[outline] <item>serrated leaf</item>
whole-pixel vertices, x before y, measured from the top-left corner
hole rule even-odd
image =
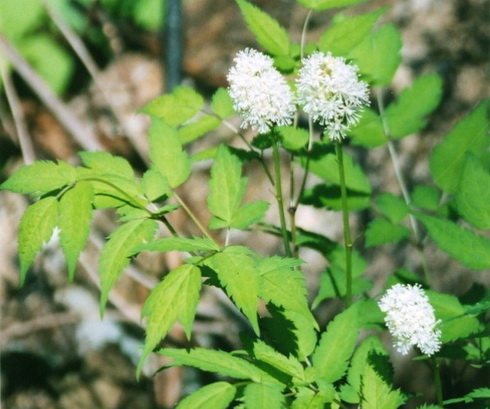
[[[427,123],[425,117],[429,114],[439,105],[442,95],[442,81],[438,74],[429,74],[416,79],[410,87],[402,90],[397,100],[389,105],[385,112],[385,117],[390,134],[395,140],[417,132],[421,130]]]
[[[290,258],[282,258],[276,256],[262,259],[258,262],[257,269],[260,275],[260,286],[259,290],[260,298],[277,306],[282,307],[287,311],[294,311],[304,316],[314,328],[319,328],[317,323],[308,307],[306,283],[303,274],[295,268],[301,264],[302,261]]]
[[[104,174],[115,174],[121,177],[133,180],[134,178],[134,171],[128,161],[121,157],[115,156],[107,152],[96,151],[92,152],[80,152],[79,155],[81,158],[84,165],[96,172]]]
[[[177,86],[174,90],[172,94],[166,94],[155,99],[145,106],[141,111],[156,118],[158,118],[172,126],[177,126],[192,118],[202,109],[204,102],[203,97],[191,88],[183,86]]]
[[[400,34],[393,24],[384,24],[376,31],[366,36],[364,40],[349,53],[349,57],[356,63],[362,76],[373,86],[383,86],[389,84],[401,61],[401,57],[400,52],[402,43]]]
[[[191,172],[191,163],[186,153],[182,148],[182,144],[177,130],[161,120],[153,117],[151,126],[149,130],[150,150],[149,154],[154,168],[158,170],[168,181],[170,187],[173,188],[177,187],[186,181]]]
[[[213,215],[222,220],[222,227],[229,226],[232,222],[234,213],[238,208],[243,198],[246,183],[246,179],[241,177],[242,168],[240,160],[228,150],[225,146],[221,145],[218,150],[214,163],[211,169],[211,178],[209,184],[209,194],[207,200],[208,207]]]
[[[399,390],[393,390],[374,369],[371,365],[366,364],[362,379],[362,409],[396,409],[404,403],[404,399]]]
[[[163,349],[157,352],[164,356],[172,358],[174,361],[167,366],[190,366],[208,372],[218,373],[222,375],[237,379],[248,379],[258,383],[265,382],[279,383],[276,379],[244,359],[234,356],[230,353],[218,350],[209,350],[202,348],[187,349],[189,350],[177,349]]]
[[[354,350],[358,335],[357,314],[358,316],[357,305],[354,305],[336,316],[334,320],[329,323],[325,331],[322,335],[319,343],[314,352],[312,358],[313,366],[325,380],[332,383],[340,379],[345,373],[347,369],[349,360]]]
[[[410,232],[408,228],[399,224],[394,224],[385,219],[380,218],[374,220],[369,223],[365,233],[366,243],[366,248],[389,243],[397,243],[402,240],[407,238],[410,236]]]
[[[226,292],[249,320],[256,334],[260,332],[258,324],[257,315],[259,288],[259,275],[253,259],[248,255],[236,250],[232,247],[228,247],[224,252],[216,254],[205,261],[216,273],[220,282],[224,287]]]
[[[437,327],[442,331],[441,340],[444,343],[452,342],[458,339],[464,338],[476,332],[480,329],[480,324],[478,319],[472,316],[466,314],[466,309],[459,301],[456,297],[448,294],[444,294],[429,290],[427,293],[429,300],[435,311],[435,315],[437,319],[442,321]]]
[[[321,395],[321,394],[314,391],[308,388],[304,387],[299,389],[298,387],[299,391],[296,395],[295,399],[292,404],[291,409],[325,409],[325,399]]]
[[[279,134],[281,138],[281,142],[285,149],[296,151],[304,147],[308,142],[309,138],[309,134],[307,130],[301,128],[297,128],[293,126],[279,126],[275,128]]]
[[[421,214],[416,214],[417,219],[422,222],[427,229],[430,236],[435,242],[439,248],[446,252],[466,266],[479,271],[490,268],[490,240],[458,225],[450,221]]]
[[[234,398],[236,393],[236,387],[227,382],[222,382],[216,382],[202,387],[185,398],[177,405],[175,409],[226,409]]]
[[[368,35],[379,17],[387,10],[381,9],[368,13],[346,18],[335,24],[321,35],[318,45],[319,50],[325,52],[330,52],[336,56],[343,56],[362,41],[366,35]]]
[[[300,380],[304,380],[305,376],[304,369],[302,365],[295,357],[291,355],[287,357],[276,350],[261,340],[256,340],[253,347],[253,352],[256,359],[262,362],[264,362],[291,376]]]
[[[59,189],[74,182],[76,178],[76,173],[73,167],[64,162],[55,163],[48,161],[37,161],[32,164],[22,167],[9,177],[5,182],[0,185],[0,190],[9,190],[13,192],[25,194],[33,194],[40,196],[52,191]]]
[[[378,208],[391,222],[396,224],[400,222],[408,215],[409,211],[408,207],[403,199],[390,193],[381,193],[376,199],[376,204]]]
[[[92,202],[94,196],[92,186],[87,182],[78,182],[74,187],[66,192],[61,198],[59,202],[59,217],[58,226],[60,230],[59,234],[61,247],[65,255],[67,262],[69,279],[73,279],[75,270],[80,252],[85,248],[90,230],[90,222],[92,218]]]
[[[260,221],[264,218],[266,213],[270,206],[269,202],[262,200],[258,200],[251,202],[247,203],[240,207],[234,212],[232,220],[228,227],[239,229],[246,229],[250,226]]]
[[[466,158],[456,197],[456,204],[458,211],[464,218],[467,221],[477,228],[482,229],[490,229],[490,173],[482,165],[475,155],[469,153]]]
[[[313,151],[313,156],[309,163],[309,170],[324,180],[330,182],[340,185],[340,181],[337,157],[327,146],[320,144],[315,144]],[[344,152],[343,158],[346,183],[347,188],[357,192],[367,193],[367,194],[371,193],[371,187],[369,181],[363,171],[358,165],[354,163],[352,156]],[[306,163],[305,158],[301,158],[300,164],[304,167]]]
[[[186,124],[178,129],[179,139],[180,137],[181,143],[185,145],[195,140],[213,130],[217,129],[221,124],[221,120],[214,116],[206,115],[192,122]]]
[[[155,201],[166,196],[170,196],[172,192],[169,186],[167,179],[163,176],[161,172],[154,168],[150,168],[144,173],[140,183],[142,190],[144,194],[150,202]]]
[[[323,183],[314,186],[312,189],[307,189],[302,196],[300,203],[302,204],[311,205],[318,208],[325,208],[331,210],[339,211],[343,209],[343,204],[340,186]],[[357,211],[368,208],[370,205],[370,195],[363,193],[354,191],[347,189],[347,202],[349,211]]]
[[[490,143],[490,137],[488,134],[489,123],[488,116],[488,102],[482,102],[474,111],[457,123],[451,132],[445,136],[444,141],[435,148],[430,159],[430,168],[432,176],[437,185],[443,189],[446,193],[455,193],[458,188],[464,165],[466,152],[472,152],[479,160],[483,157]]]
[[[219,251],[220,247],[215,242],[208,238],[204,237],[182,238],[184,237],[170,237],[160,239],[138,246],[135,250],[135,252],[148,251],[156,251],[160,252],[177,251],[188,252],[201,251],[205,252],[214,251]]]
[[[255,6],[243,0],[236,0],[239,6],[248,28],[255,36],[259,44],[272,55],[289,55],[290,42],[289,37],[285,29],[273,18]]]
[[[357,125],[350,129],[347,134],[353,138],[352,142],[357,145],[368,147],[376,147],[381,146],[388,142],[381,119],[375,111],[369,108],[364,108],[361,114],[361,117]]]
[[[142,317],[146,317],[146,335],[145,342],[138,370],[139,371],[143,362],[158,344],[168,333],[178,319],[184,328],[187,338],[190,339],[192,327],[197,306],[199,299],[199,294],[201,287],[201,274],[199,269],[192,265],[186,264],[178,267],[165,276],[161,282],[151,291],[145,302],[142,313]]]
[[[134,249],[143,242],[151,240],[156,230],[157,226],[155,221],[146,219],[142,219],[130,221],[120,226],[110,235],[109,239],[103,247],[99,261],[99,266],[101,290],[100,308],[102,314],[108,299],[109,292],[126,266],[130,263],[129,257],[134,253]]]
[[[317,11],[327,10],[327,9],[340,7],[344,7],[359,3],[367,0],[297,0],[307,8]]]
[[[411,195],[411,204],[416,207],[419,208],[434,211],[439,208],[440,196],[440,192],[435,186],[416,185]]]
[[[282,393],[283,387],[276,384],[250,383],[245,388],[243,400],[245,404],[245,409],[280,409],[284,408],[285,398]]]
[[[233,101],[229,94],[227,90],[223,88],[218,88],[218,90],[213,94],[211,102],[211,108],[221,119],[225,119],[230,117],[234,115],[235,111],[233,107]]]
[[[20,284],[23,285],[28,270],[44,243],[48,242],[52,235],[57,222],[58,204],[56,198],[51,196],[42,199],[35,203],[29,206],[23,215],[20,222],[18,239],[19,245],[20,271]]]

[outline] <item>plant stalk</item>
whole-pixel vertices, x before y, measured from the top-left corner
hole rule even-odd
[[[345,305],[347,309],[352,303],[352,246],[353,246],[349,222],[349,212],[347,198],[347,194],[343,156],[343,151],[342,142],[339,140],[336,144],[336,150],[339,173],[340,184],[342,204],[344,237],[345,255],[346,281],[346,286]]]
[[[436,357],[431,358],[433,362],[434,372],[435,383],[437,402],[439,407],[442,409],[444,408],[443,403],[442,382],[441,383],[440,368],[439,363]]]

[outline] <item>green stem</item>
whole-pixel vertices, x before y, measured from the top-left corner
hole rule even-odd
[[[280,161],[279,150],[277,141],[273,136],[273,141],[272,145],[273,151],[273,156],[275,175],[276,199],[278,204],[280,219],[281,229],[285,251],[287,256],[292,257],[289,241],[288,233],[286,223],[284,207],[283,198],[282,188],[281,173],[281,166]]]
[[[347,200],[347,195],[344,166],[342,141],[338,141],[336,144],[336,151],[338,164],[340,183],[342,204],[344,237],[345,253],[346,279],[346,287],[345,304],[347,309],[352,303],[352,246],[353,246],[349,223],[349,212]]]
[[[441,380],[439,363],[436,357],[431,358],[433,362],[434,372],[435,383],[437,402],[439,407],[441,408],[445,407],[443,405],[442,383]]]

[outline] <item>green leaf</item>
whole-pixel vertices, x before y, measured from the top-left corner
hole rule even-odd
[[[400,222],[408,215],[409,211],[408,207],[403,199],[390,193],[381,193],[376,199],[376,204],[378,208],[391,222],[396,224]]]
[[[218,88],[218,90],[213,94],[211,102],[211,108],[221,119],[225,119],[231,117],[235,115],[235,111],[233,107],[233,101],[228,92],[225,88]]]
[[[418,132],[426,125],[426,121],[425,117],[429,114],[439,105],[442,95],[442,79],[436,74],[429,74],[416,79],[410,87],[403,90],[396,101],[390,104],[385,111],[385,115],[388,128],[392,137],[396,139]]]
[[[177,251],[188,252],[201,251],[205,252],[214,251],[219,251],[220,247],[215,242],[208,238],[204,237],[182,238],[184,237],[170,237],[156,240],[149,243],[138,246],[135,250],[135,252],[148,251],[156,251],[160,252]]]
[[[148,30],[156,31],[157,29],[161,27],[165,11],[165,2],[158,0],[141,0],[137,2],[133,2],[134,6],[133,16],[136,23],[140,26]]]
[[[466,117],[459,121],[450,133],[446,135],[443,142],[435,148],[430,159],[430,168],[432,176],[437,185],[446,193],[454,193],[457,191],[464,166],[466,152],[472,152],[479,160],[483,157],[490,143],[490,137],[488,134],[489,123],[487,114],[488,110],[488,102],[483,102],[471,113]]]
[[[237,229],[246,229],[250,226],[260,221],[264,218],[267,211],[270,205],[268,201],[261,200],[250,202],[245,204],[236,210],[233,215],[233,218],[229,226],[229,227]]]
[[[312,152],[313,156],[309,163],[309,170],[324,180],[340,185],[337,156],[333,153],[331,153],[328,146],[320,144],[315,144]],[[344,166],[346,182],[346,187],[354,191],[370,194],[371,192],[371,186],[366,176],[360,167],[356,164],[354,162],[351,156],[344,151]],[[304,167],[306,163],[305,159],[301,158],[300,164]]]
[[[318,45],[319,50],[323,52],[330,52],[336,56],[344,56],[353,48],[361,42],[370,32],[376,22],[387,9],[381,9],[368,13],[346,18],[336,23],[321,36]]]
[[[360,72],[364,78],[374,86],[383,86],[389,84],[401,61],[400,49],[402,45],[401,36],[393,24],[384,24],[376,31],[365,37],[365,39],[349,53],[349,57],[358,65]]]
[[[391,386],[387,384],[371,365],[366,365],[362,379],[362,409],[396,409],[404,403],[404,398],[399,390],[392,390]]]
[[[490,174],[481,164],[474,154],[469,153],[466,158],[456,198],[456,204],[458,211],[464,218],[467,221],[477,228],[482,229],[490,229]]]
[[[183,126],[178,129],[179,138],[184,145],[189,143],[195,140],[213,130],[217,129],[221,124],[221,120],[213,116],[207,115],[198,119]]]
[[[296,395],[295,399],[292,404],[291,409],[324,409],[326,401],[324,397],[321,394],[303,386],[302,388],[298,388],[299,392]]]
[[[192,265],[186,264],[178,267],[165,276],[161,282],[151,291],[143,306],[142,316],[146,318],[146,335],[145,342],[138,370],[139,371],[143,362],[164,337],[168,334],[177,319],[181,322],[188,339],[190,339],[192,327],[197,306],[199,299],[199,294],[201,287],[201,274],[199,269]]]
[[[0,185],[0,189],[25,194],[32,194],[40,196],[52,191],[60,189],[64,186],[74,183],[76,177],[76,173],[73,167],[62,161],[56,163],[48,161],[37,161],[32,164],[22,167],[9,177],[5,182]]]
[[[284,147],[289,150],[298,150],[304,147],[308,142],[309,138],[309,134],[306,129],[298,128],[291,126],[279,126],[275,128],[278,132],[281,138],[281,142]]]
[[[243,198],[246,184],[246,179],[241,177],[242,168],[240,160],[234,155],[225,146],[221,145],[218,150],[215,161],[211,170],[211,178],[209,184],[209,194],[207,200],[208,208],[215,217],[221,219],[222,223],[219,227],[227,227],[232,223],[234,214],[238,208]]]
[[[464,265],[473,269],[481,271],[490,268],[490,240],[458,225],[450,221],[420,214],[416,214],[417,219],[421,221],[427,229],[430,236],[435,242],[439,248],[448,253],[454,258],[458,260]]]
[[[143,108],[142,112],[157,118],[167,123],[172,126],[177,126],[185,122],[193,117],[202,109],[204,102],[203,97],[191,88],[183,86],[179,86],[174,89],[173,94],[166,94],[159,97],[152,101]]]
[[[250,383],[245,388],[244,395],[245,409],[284,409],[285,398],[282,393],[283,387],[276,384]]]
[[[130,221],[120,226],[110,235],[109,239],[103,247],[99,262],[99,266],[101,290],[101,295],[100,306],[102,315],[108,299],[109,292],[122,272],[128,265],[130,261],[129,257],[134,253],[134,249],[143,242],[151,240],[156,230],[157,226],[156,221],[145,219],[143,220],[139,219]]]
[[[175,409],[226,409],[234,398],[236,393],[236,387],[227,382],[222,382],[216,382],[202,387],[185,398],[177,405]]]
[[[172,192],[169,186],[167,179],[163,176],[161,172],[153,168],[149,168],[143,175],[141,182],[141,187],[144,194],[150,202],[152,202],[162,198],[170,196]]]
[[[429,290],[427,293],[429,300],[435,311],[435,315],[437,319],[442,321],[438,326],[442,333],[441,340],[444,343],[452,342],[458,339],[464,338],[476,332],[480,329],[480,324],[478,319],[472,316],[466,314],[466,309],[459,301],[456,297],[448,294],[444,294]]]
[[[260,332],[258,324],[257,315],[259,288],[259,274],[255,266],[255,262],[249,255],[241,253],[236,249],[232,247],[228,247],[221,253],[216,254],[206,261],[206,265],[209,265],[217,274],[219,281],[225,287],[226,292],[249,320],[256,334]]]
[[[302,204],[311,205],[318,208],[325,208],[331,210],[339,211],[343,209],[342,198],[340,186],[323,183],[315,186],[311,189],[306,190],[302,196],[300,203]],[[349,211],[357,211],[365,209],[370,206],[370,196],[367,194],[350,190],[347,190],[347,202]]]
[[[262,362],[264,362],[276,368],[282,372],[287,374],[290,376],[299,380],[304,380],[305,378],[304,368],[297,358],[291,355],[287,357],[276,350],[261,340],[256,340],[253,347],[253,352],[256,359]]]
[[[329,382],[334,382],[340,379],[346,372],[349,360],[354,350],[358,335],[357,314],[357,305],[354,305],[336,316],[334,320],[330,322],[322,336],[318,345],[312,357],[313,366],[324,379]]]
[[[18,239],[19,245],[20,271],[20,284],[23,285],[26,274],[37,254],[41,249],[44,243],[48,242],[52,235],[57,222],[58,203],[55,197],[46,197],[29,206],[22,217],[20,222]]]
[[[250,31],[254,34],[259,44],[272,55],[289,55],[290,42],[288,34],[285,30],[277,21],[255,6],[243,0],[237,0],[238,5]]]
[[[182,144],[177,130],[161,120],[157,118],[152,118],[152,124],[149,131],[150,147],[150,157],[152,161],[153,167],[162,173],[168,181],[170,187],[173,188],[177,187],[186,181],[191,172],[191,163],[186,153],[182,148]]]
[[[410,235],[410,231],[404,225],[394,224],[387,220],[379,218],[370,222],[365,233],[366,241],[366,248],[389,243],[397,243],[402,240],[408,238]]]
[[[380,117],[375,111],[369,108],[364,108],[361,113],[361,117],[358,124],[347,132],[353,138],[352,141],[355,145],[363,146],[368,148],[381,146],[388,142],[388,140],[385,135],[384,128]]]
[[[416,185],[411,195],[412,202],[410,203],[415,207],[432,211],[436,211],[439,207],[440,199],[440,192],[435,186]]]
[[[114,156],[107,152],[96,151],[94,152],[79,152],[79,156],[80,156],[84,165],[95,172],[103,174],[114,174],[127,179],[133,181],[135,176],[132,168],[128,161],[122,157]]]
[[[172,358],[174,361],[167,366],[188,366],[200,369],[204,371],[216,373],[236,379],[248,379],[258,383],[265,382],[269,382],[278,383],[276,379],[244,359],[234,356],[230,353],[218,350],[209,350],[202,348],[195,348],[186,350],[173,348],[171,349],[163,349],[157,352],[164,356]]]
[[[61,198],[59,204],[59,217],[58,226],[60,230],[60,244],[66,257],[68,268],[68,272],[70,280],[74,279],[74,274],[80,252],[85,248],[90,230],[90,222],[92,218],[92,204],[94,195],[91,184],[87,182],[78,182],[74,187],[66,192]]]
[[[38,0],[24,0],[20,8],[17,0],[2,0],[0,3],[0,32],[12,41],[15,41],[23,37],[34,29],[38,28],[40,22],[41,22],[44,15],[43,7]]]
[[[277,306],[282,307],[287,311],[294,311],[304,316],[307,321],[309,321],[314,328],[319,328],[317,323],[308,307],[306,282],[302,273],[296,267],[303,263],[302,261],[290,258],[282,258],[276,256],[262,259],[258,263],[257,268],[260,275],[260,298]]]
[[[327,10],[327,9],[340,7],[344,7],[359,3],[367,0],[297,0],[307,8],[317,11]]]

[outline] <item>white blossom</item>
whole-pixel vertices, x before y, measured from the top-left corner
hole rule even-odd
[[[359,79],[356,66],[347,64],[344,58],[334,57],[329,53],[315,52],[304,60],[296,81],[298,96],[298,103],[302,106],[304,111],[312,117],[313,121],[317,121],[324,126],[332,141],[344,138],[348,129],[359,121],[359,114],[364,105],[369,105],[369,93],[367,84]]]
[[[441,331],[435,327],[440,323],[435,319],[434,310],[430,304],[427,296],[420,285],[408,285],[396,284],[388,290],[386,294],[382,297],[378,304],[382,312],[386,313],[385,322],[390,332],[394,338],[394,347],[403,355],[407,354],[412,346],[416,346],[426,355],[430,356],[439,350],[441,346]]]
[[[234,102],[234,109],[243,119],[241,126],[245,127],[249,126],[260,133],[267,133],[273,125],[290,125],[296,109],[292,92],[285,79],[273,66],[273,59],[253,49],[248,48],[239,52],[234,60],[235,65],[230,70],[227,76],[229,84],[229,93]]]

